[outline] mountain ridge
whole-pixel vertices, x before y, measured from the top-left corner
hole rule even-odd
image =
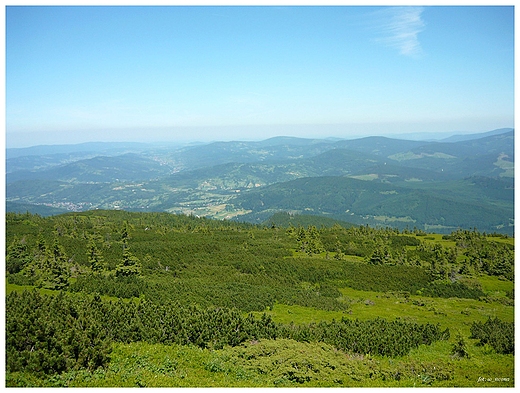
[[[458,217],[462,226],[479,224],[485,230],[502,230],[510,234],[513,229],[512,218],[514,183],[514,131],[494,132],[481,138],[454,142],[440,142],[414,141],[374,136],[348,140],[277,137],[254,142],[234,141],[177,147],[139,144],[137,151],[130,152],[122,149],[123,145],[107,145],[106,155],[51,155],[15,157],[7,160],[6,199],[10,203],[46,206],[73,211],[92,209],[122,209],[136,211],[164,211],[228,219],[256,221],[282,209],[307,213],[318,211],[323,215],[346,221],[353,212],[358,218],[357,223],[369,223],[373,225],[401,225],[407,220],[423,228],[442,225],[441,217]],[[289,204],[298,202],[290,199],[283,205],[260,206],[245,202],[260,192],[278,192],[289,185],[298,188],[293,195],[301,200],[298,208]],[[333,190],[345,197],[350,190],[336,186],[349,181],[356,191],[362,184],[373,194],[356,195],[359,201],[344,208],[350,212],[320,210],[319,205],[338,199]],[[488,195],[484,188],[479,191],[482,195],[475,199],[475,182],[467,181],[479,177],[491,180],[478,183],[483,187],[494,179],[496,195]],[[431,218],[413,204],[425,205],[429,201],[439,208],[437,220]],[[482,213],[480,218],[469,210],[463,217],[457,210],[468,210],[464,205]],[[399,212],[408,206],[410,212],[415,211],[416,218]],[[303,178],[315,183],[312,187],[296,180]],[[305,203],[303,192],[313,197]],[[457,222],[450,222],[445,229],[456,226]],[[493,219],[493,211],[500,220]],[[310,194],[309,186],[316,189]],[[371,198],[377,203],[369,205]]]
[[[455,142],[471,140],[475,139],[479,139],[483,137],[492,136],[510,132],[514,130],[513,128],[502,128],[482,133],[460,134],[456,134],[446,138],[439,140],[439,142]]]

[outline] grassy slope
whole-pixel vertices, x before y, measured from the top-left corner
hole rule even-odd
[[[106,370],[99,370],[93,374],[85,372],[72,372],[46,381],[47,386],[112,387],[178,387],[333,386],[404,386],[497,387],[514,386],[514,355],[497,355],[489,347],[476,345],[476,340],[466,339],[470,359],[457,359],[450,354],[457,332],[468,338],[470,325],[475,320],[484,321],[490,316],[507,321],[514,321],[514,308],[496,302],[486,303],[469,299],[447,299],[412,296],[404,298],[399,295],[342,288],[343,299],[351,304],[352,313],[320,310],[308,307],[277,304],[269,312],[277,323],[308,323],[349,317],[364,320],[380,317],[394,320],[396,316],[419,323],[436,323],[451,329],[450,341],[439,341],[429,346],[422,345],[406,356],[394,359],[367,355],[349,355],[321,343],[299,343],[289,340],[266,341],[247,343],[235,348],[226,347],[221,350],[200,349],[195,347],[155,345],[144,343],[114,344],[111,363]],[[496,292],[502,297],[514,284],[485,276],[481,282],[486,292]],[[21,382],[26,386],[40,386],[41,382],[15,372],[9,376],[9,380]],[[295,379],[294,368],[304,363],[307,368],[300,372],[309,380],[302,382]],[[10,285],[7,290],[21,289]]]
[[[427,387],[514,387],[514,363],[512,355],[495,355],[484,347],[470,347],[470,359],[457,359],[450,355],[451,343],[439,341],[430,346],[422,346],[403,358],[391,359],[367,355],[347,355],[323,343],[300,343],[290,340],[268,340],[260,342],[251,342],[238,347],[213,351],[205,349],[175,345],[169,346],[140,343],[114,345],[111,362],[107,369],[94,372],[71,372],[47,381],[45,386],[96,387],[308,387],[314,386],[349,387]],[[23,381],[26,386],[39,386],[38,382],[25,375],[16,374],[8,376],[13,381]],[[302,382],[297,380],[301,375],[308,378]]]
[[[429,346],[421,346],[403,357],[394,359],[367,355],[349,355],[321,343],[299,343],[289,340],[266,341],[247,343],[238,347],[213,350],[182,346],[151,345],[146,343],[114,344],[111,362],[106,369],[90,373],[79,371],[42,381],[26,374],[14,373],[7,375],[7,385],[34,386],[103,386],[123,387],[128,386],[189,386],[193,387],[216,386],[410,386],[492,386],[497,387],[514,386],[514,355],[497,355],[487,346],[481,347],[469,337],[471,324],[475,321],[484,321],[489,317],[497,317],[504,321],[514,321],[514,307],[502,304],[499,300],[514,287],[514,283],[489,276],[478,276],[477,279],[486,293],[496,299],[489,302],[467,299],[448,299],[419,296],[356,290],[348,287],[340,288],[342,301],[349,303],[351,311],[328,311],[294,305],[276,304],[265,312],[272,315],[275,322],[300,324],[338,319],[344,317],[365,320],[380,317],[392,320],[397,316],[418,323],[438,323],[443,329],[449,327],[451,334],[449,341],[439,341]],[[451,349],[460,332],[468,345],[469,359],[452,358]],[[420,238],[422,242],[450,246],[454,243],[443,239],[441,235],[430,234]],[[255,233],[257,241],[262,240],[273,244],[271,236],[268,232],[260,231]],[[294,258],[298,262],[326,263],[321,256],[306,259]],[[6,292],[26,288],[9,284]],[[514,239],[492,238],[496,240],[514,244]],[[176,232],[175,237],[183,236]]]

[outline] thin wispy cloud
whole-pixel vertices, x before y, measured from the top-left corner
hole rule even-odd
[[[419,39],[419,33],[423,31],[425,27],[425,23],[422,18],[424,7],[391,7],[378,12],[375,19],[377,34],[376,41],[395,49],[402,55],[414,57],[422,54],[422,48]]]

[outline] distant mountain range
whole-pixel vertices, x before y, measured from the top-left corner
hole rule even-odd
[[[449,137],[441,139],[440,142],[456,142],[465,141],[484,138],[484,137],[497,135],[506,133],[512,130],[509,128],[502,128],[483,133],[465,134],[459,134],[453,135]]]
[[[277,212],[319,215],[360,225],[365,224],[417,228],[447,233],[458,227],[509,233],[514,231],[514,129],[501,129],[479,134],[454,136],[440,141],[424,141],[374,137],[345,140],[278,137],[256,142],[235,141],[183,146],[135,143],[96,143],[76,145],[48,146],[6,150],[6,185],[7,211],[32,211],[43,215],[90,209],[123,209],[137,211],[165,211],[261,223]]]

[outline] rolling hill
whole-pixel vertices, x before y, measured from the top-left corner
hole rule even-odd
[[[514,219],[513,204],[513,190],[508,182],[497,180],[489,190],[487,182],[472,178],[444,184],[442,188],[425,189],[402,187],[384,183],[372,182],[343,177],[320,177],[316,178],[306,178],[278,184],[255,190],[236,198],[233,203],[240,208],[252,212],[240,218],[255,222],[262,222],[276,211],[288,211],[300,214],[310,214],[327,216],[357,224],[386,225],[402,228],[415,226],[444,232],[462,228],[477,227],[487,231],[510,230]],[[489,196],[490,189],[494,194]],[[458,191],[450,193],[451,189]]]
[[[380,137],[371,137],[349,140],[313,139],[278,137],[256,142],[219,142],[187,146],[176,146],[137,144],[101,144],[59,147],[48,146],[8,151],[6,196],[8,202],[51,207],[76,211],[91,209],[122,209],[136,211],[164,211],[213,217],[261,222],[274,213],[283,210],[307,214],[317,214],[358,224],[409,226],[446,231],[460,227],[513,233],[514,159],[514,130],[502,129],[450,142],[413,141]]]
[[[14,172],[7,173],[7,182],[37,180],[54,180],[67,182],[84,183],[102,183],[124,181],[148,180],[168,175],[172,171],[166,166],[161,163],[134,153],[127,153],[125,154],[112,157],[100,156],[84,159],[38,171],[26,171],[22,170]]]

